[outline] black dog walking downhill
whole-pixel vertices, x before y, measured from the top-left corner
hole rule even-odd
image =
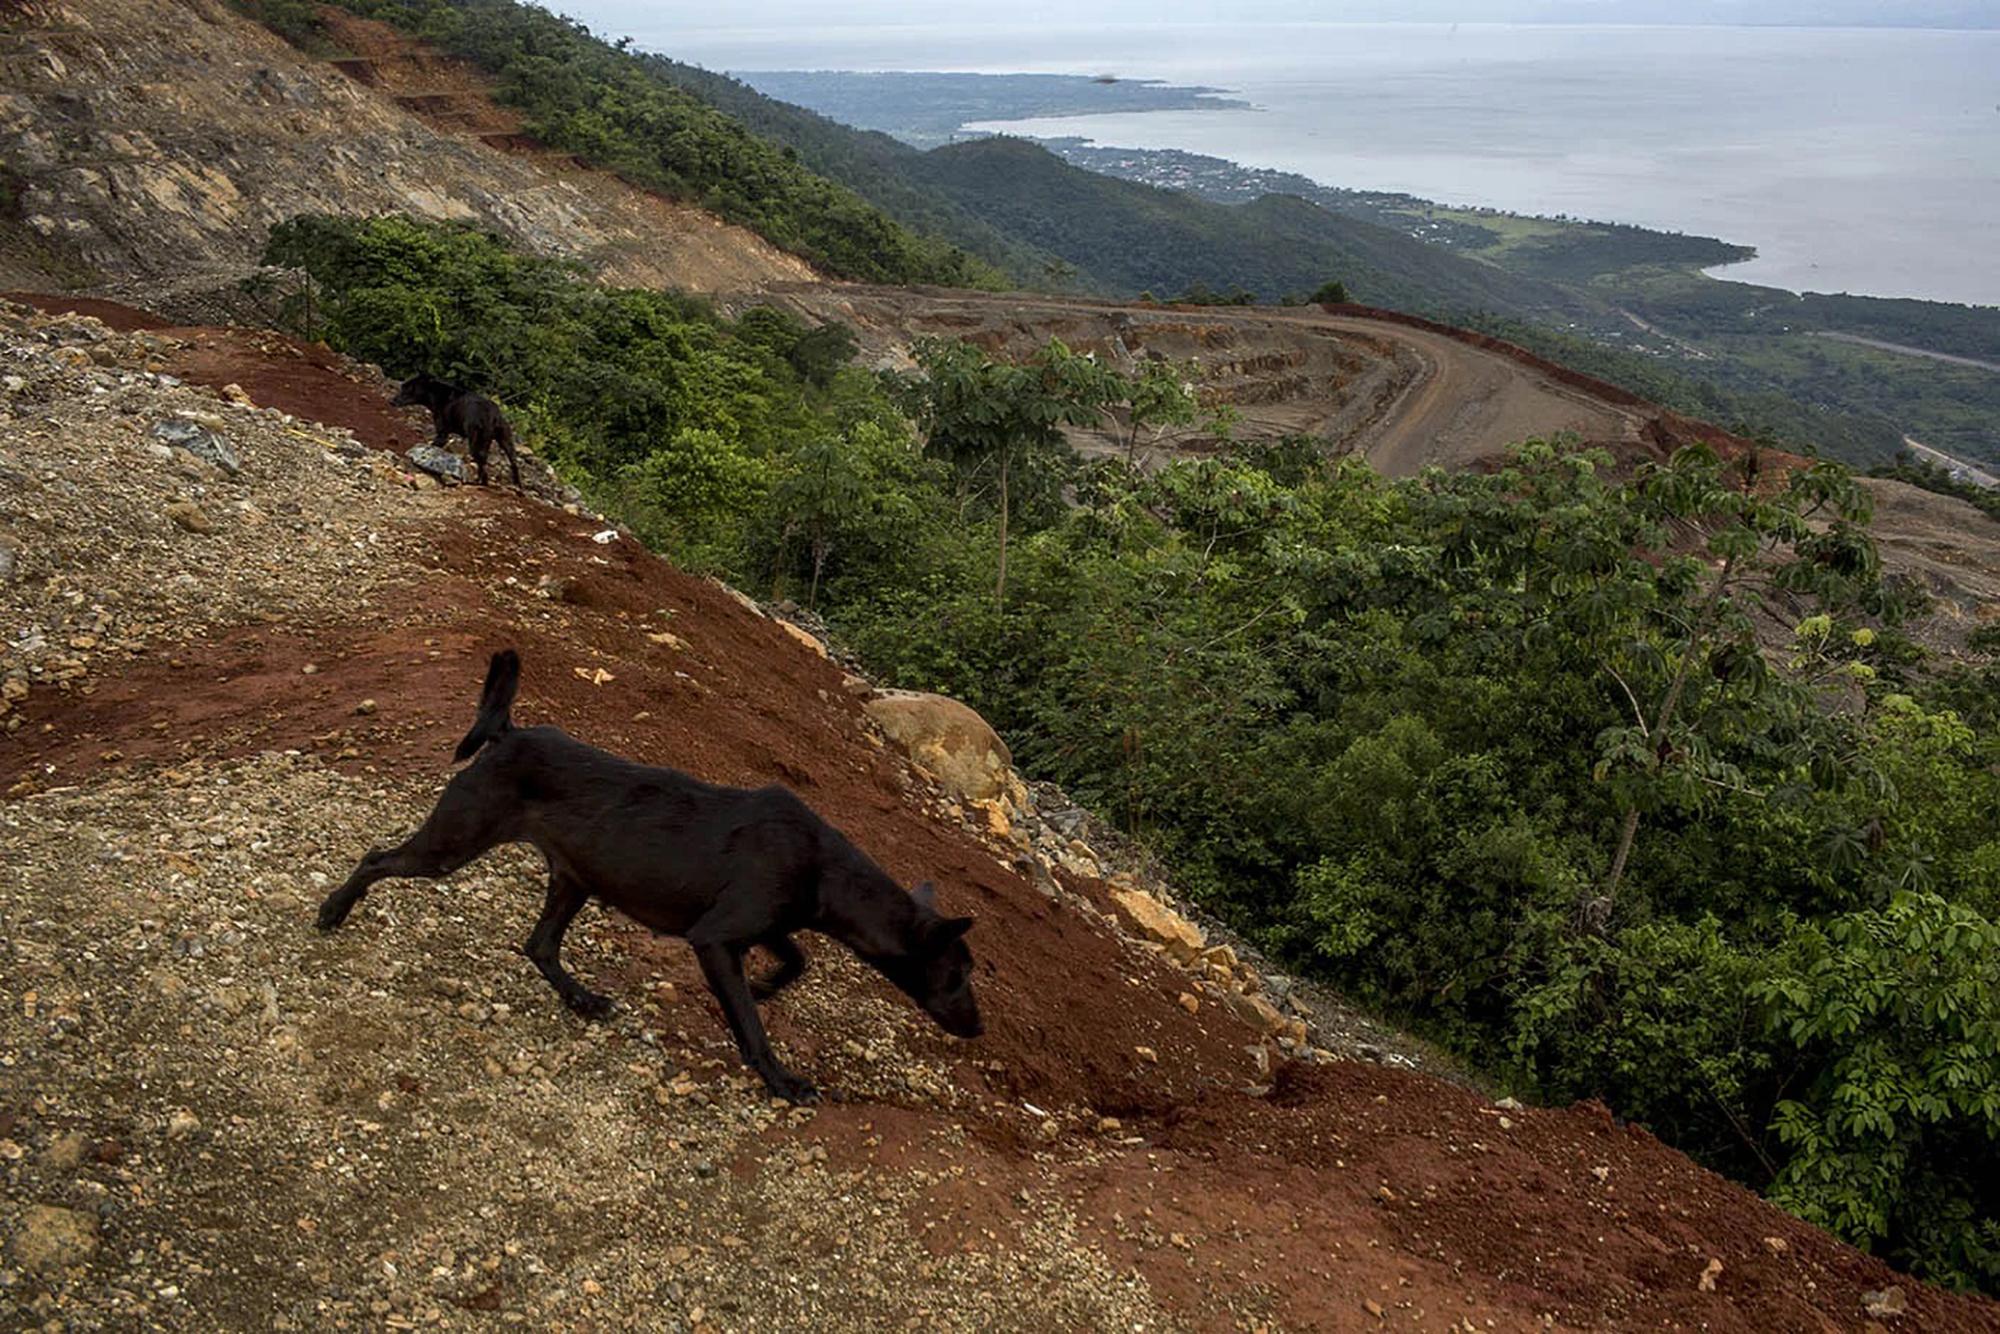
[[[686,938],[731,1027],[743,1058],[774,1094],[797,1101],[816,1096],[812,1084],[785,1069],[773,1054],[755,1006],[799,978],[808,964],[791,935],[810,928],[840,941],[918,1003],[946,1032],[971,1039],[983,1030],[971,984],[972,959],[963,938],[973,919],[941,917],[928,882],[907,893],[850,841],[784,788],[739,789],[708,784],[673,769],[641,765],[586,745],[554,727],[514,728],[509,714],[520,676],[520,658],[510,649],[492,657],[475,722],[455,756],[477,760],[452,778],[424,825],[399,847],[373,850],[319,908],[319,927],[336,929],[375,882],[389,877],[440,879],[502,843],[531,842],[546,858],[550,878],[544,910],[525,946],[528,956],[570,1008],[590,1019],[609,1013],[610,1000],[585,988],[559,961],[562,935],[582,905],[594,896],[657,932]],[[754,985],[744,976],[743,955],[756,944],[770,950],[780,965]]]

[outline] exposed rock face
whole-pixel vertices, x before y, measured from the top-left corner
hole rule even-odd
[[[361,215],[391,212],[490,226],[536,251],[585,259],[619,282],[732,291],[814,276],[809,266],[749,233],[544,151],[510,152],[519,137],[454,134],[405,111],[392,90],[374,90],[303,54],[221,3],[177,3],[173,0],[67,0],[46,21],[15,20],[0,87],[0,156],[19,187],[16,253],[39,244],[74,266],[62,278],[127,288],[226,286],[255,265],[270,224],[308,211]],[[17,255],[0,276],[31,285],[37,275]]]
[[[915,762],[968,802],[999,799],[1009,792],[1012,760],[1005,743],[977,712],[961,702],[939,695],[906,691],[888,691],[866,702],[864,708],[888,737]]]

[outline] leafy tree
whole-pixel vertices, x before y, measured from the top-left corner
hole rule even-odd
[[[1137,374],[1129,378],[1123,388],[1123,423],[1125,461],[1129,467],[1140,467],[1148,458],[1139,451],[1144,437],[1148,455],[1168,438],[1169,432],[1189,428],[1197,421],[1198,405],[1194,387],[1201,371],[1194,363],[1178,364],[1166,359],[1148,359],[1141,362]]]
[[[910,462],[907,444],[874,421],[861,422],[844,438],[826,434],[811,439],[790,453],[788,471],[775,486],[773,501],[783,526],[778,543],[780,560],[793,541],[803,540],[811,567],[807,605],[816,608],[829,559],[842,545],[894,540],[890,531],[910,528],[920,517],[904,502],[898,465]]]
[[[1581,587],[1575,603],[1587,616],[1602,618],[1635,609],[1645,612],[1637,634],[1613,646],[1604,663],[1631,708],[1630,724],[1607,729],[1599,738],[1598,778],[1614,782],[1624,808],[1612,860],[1599,892],[1584,904],[1584,924],[1600,932],[1610,917],[1645,808],[1669,801],[1698,807],[1708,788],[1747,796],[1741,771],[1717,755],[1712,728],[1737,728],[1771,707],[1789,684],[1770,671],[1758,645],[1756,619],[1764,589],[1844,612],[1863,611],[1880,570],[1872,544],[1857,529],[1869,516],[1868,496],[1842,469],[1825,463],[1793,472],[1780,490],[1762,489],[1754,455],[1732,476],[1712,450],[1699,447],[1679,451],[1665,467],[1646,466],[1633,488],[1638,531],[1657,565],[1640,557],[1620,559],[1600,540],[1592,544],[1605,569]],[[1704,557],[1672,552],[1668,534],[1703,540]],[[1821,532],[1811,521],[1824,510],[1832,516],[1832,526]],[[1630,530],[1603,533],[1614,541],[1630,540]]]
[[[1802,1058],[1804,1078],[1794,1094],[1777,1104],[1773,1126],[1789,1154],[1770,1191],[1777,1203],[1865,1247],[1888,1247],[1898,1260],[1935,1279],[2000,1285],[2000,999],[1993,984],[2000,975],[2000,924],[1935,894],[1906,892],[1883,906],[1796,928],[1778,965],[1758,988],[1775,1030]]]
[[[966,478],[991,473],[997,489],[998,553],[993,596],[996,604],[1004,603],[1014,479],[1022,471],[1047,471],[1064,449],[1063,427],[1090,422],[1117,390],[1118,379],[1088,358],[1076,356],[1054,339],[1026,365],[997,362],[969,342],[931,338],[918,339],[912,353],[923,375],[905,386],[905,404],[924,432],[927,451],[951,461]]]

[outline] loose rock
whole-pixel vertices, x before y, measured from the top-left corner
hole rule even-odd
[[[430,444],[422,444],[409,450],[406,457],[411,465],[435,477],[455,482],[463,482],[466,476],[465,465],[456,455]]]
[[[45,1273],[86,1265],[95,1255],[99,1247],[98,1220],[93,1215],[62,1207],[38,1204],[28,1207],[23,1213],[19,1230],[13,1241],[13,1254],[25,1269]]]
[[[1121,918],[1144,938],[1163,945],[1171,957],[1183,962],[1192,961],[1204,947],[1205,939],[1200,928],[1144,890],[1136,888],[1116,888],[1111,896]]]
[[[169,503],[164,510],[167,517],[183,530],[200,535],[212,535],[218,530],[214,520],[196,503],[183,500]]]
[[[155,423],[150,432],[153,438],[169,446],[183,449],[203,462],[213,465],[232,477],[240,473],[243,467],[237,453],[223,437],[204,423],[187,416],[175,416]]]

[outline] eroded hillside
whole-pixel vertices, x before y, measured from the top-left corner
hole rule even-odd
[[[395,89],[370,87],[330,63],[311,61],[219,0],[63,0],[0,31],[0,160],[7,172],[6,245],[0,248],[0,279],[23,286],[63,285],[163,297],[229,287],[255,264],[270,224],[305,212],[396,213],[489,225],[539,253],[577,257],[620,283],[736,291],[813,276],[808,266],[752,234],[526,143],[487,124],[427,120],[407,109],[466,89],[466,74],[448,62],[401,74]]]
[[[1074,824],[1012,782],[982,806],[945,790],[876,732],[857,683],[812,644],[721,587],[679,574],[591,516],[500,491],[437,490],[364,442],[382,428],[384,386],[320,353],[310,382],[326,428],[258,404],[256,386],[295,383],[311,350],[195,330],[132,331],[0,308],[0,551],[6,648],[0,765],[0,1323],[81,1328],[623,1326],[671,1328],[1611,1329],[1993,1328],[1995,1307],[1913,1284],[1594,1109],[1524,1110],[1409,1071],[1334,1059],[1333,1024],[1172,921],[1137,919]],[[518,952],[539,886],[528,859],[497,856],[437,885],[385,884],[337,937],[311,931],[312,905],[362,851],[418,819],[437,788],[488,651],[518,644],[529,666],[519,715],[718,781],[790,785],[905,881],[934,876],[948,908],[973,912],[987,1037],[954,1043],[836,948],[769,1014],[778,1045],[836,1095],[821,1109],[785,1109],[750,1085],[684,949],[594,912],[570,935],[570,964],[620,1001],[611,1022],[590,1027],[562,1011]],[[204,378],[253,388],[232,396],[166,373],[200,354]]]

